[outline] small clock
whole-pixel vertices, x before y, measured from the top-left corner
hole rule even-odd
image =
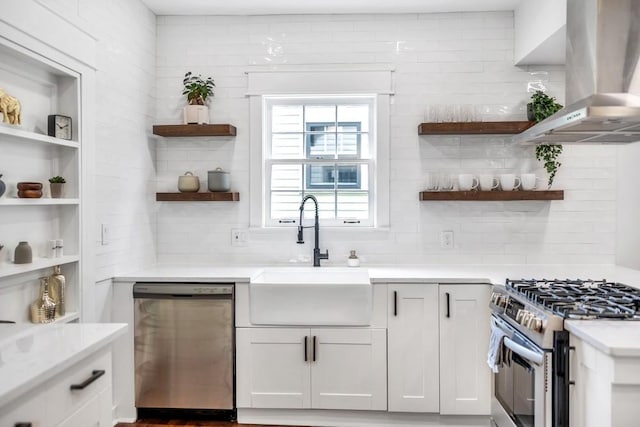
[[[70,117],[59,115],[48,115],[48,135],[58,138],[68,140],[72,140],[72,120]]]

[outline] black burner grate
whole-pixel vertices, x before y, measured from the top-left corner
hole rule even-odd
[[[540,306],[560,316],[567,318],[592,319],[625,319],[640,320],[640,290],[623,284],[601,280],[582,280],[560,279],[546,280],[529,279],[513,280],[507,279],[506,284],[507,288],[520,295],[533,304]]]

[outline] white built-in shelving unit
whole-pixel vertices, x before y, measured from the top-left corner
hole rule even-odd
[[[23,122],[19,125],[3,124],[0,115],[0,173],[8,189],[0,199],[0,244],[5,246],[0,252],[0,319],[11,320],[21,323],[29,322],[28,307],[39,295],[39,278],[52,275],[54,266],[59,265],[67,279],[66,298],[66,314],[55,322],[76,322],[81,318],[83,257],[82,246],[82,160],[81,93],[82,75],[57,61],[50,59],[0,36],[0,88],[21,101]],[[72,141],[47,136],[47,118],[51,113],[72,117]],[[22,199],[17,197],[17,182],[41,182],[43,186],[43,197],[38,199]],[[15,264],[13,260],[14,250],[19,241],[28,241],[33,251],[33,263]],[[51,199],[48,179],[58,174],[66,179],[64,198]],[[64,239],[64,257],[47,258],[47,242],[54,239]]]

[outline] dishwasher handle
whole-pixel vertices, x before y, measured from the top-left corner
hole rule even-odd
[[[133,287],[133,298],[176,299],[228,299],[233,298],[234,288],[234,283],[135,283]]]

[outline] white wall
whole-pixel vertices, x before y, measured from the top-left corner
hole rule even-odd
[[[96,154],[95,177],[96,215],[96,234],[99,239],[99,226],[103,223],[109,226],[109,244],[104,246],[97,242],[96,277],[97,281],[140,268],[155,261],[155,158],[156,146],[151,131],[155,113],[155,64],[156,28],[155,15],[139,1],[121,0],[102,2],[91,0],[57,0],[72,10],[76,10],[80,20],[98,40],[97,59]]]
[[[618,178],[617,193],[617,231],[616,264],[635,269],[640,269],[640,229],[638,213],[640,209],[640,195],[638,191],[638,184],[640,180],[640,168],[638,168],[638,160],[640,156],[640,143],[634,143],[618,147],[618,163],[617,174]]]
[[[529,72],[548,71],[547,91],[563,102],[563,68],[546,67],[514,68],[514,26],[511,12],[412,15],[236,16],[157,17],[157,123],[179,123],[182,105],[181,82],[186,70],[213,76],[217,85],[211,113],[213,123],[232,123],[238,127],[237,138],[166,139],[159,142],[157,156],[158,189],[168,190],[186,170],[193,170],[206,184],[206,171],[219,166],[232,172],[232,189],[241,193],[240,203],[159,203],[158,208],[158,260],[165,262],[204,262],[213,263],[286,262],[291,258],[312,253],[310,244],[296,246],[296,230],[250,230],[247,247],[231,247],[230,229],[249,226],[249,118],[245,71],[252,65],[307,64],[390,64],[395,67],[391,115],[390,202],[391,228],[366,233],[321,229],[322,246],[330,251],[329,264],[344,264],[349,249],[356,249],[368,263],[496,263],[609,263],[614,261],[616,154],[612,147],[566,147],[554,188],[566,189],[565,202],[418,202],[427,171],[467,172],[542,171],[533,154],[534,148],[513,145],[508,137],[418,137],[417,125],[425,120],[428,104],[474,104],[481,107],[484,120],[523,120],[529,82],[538,79]],[[440,248],[440,231],[454,230],[455,249]]]

